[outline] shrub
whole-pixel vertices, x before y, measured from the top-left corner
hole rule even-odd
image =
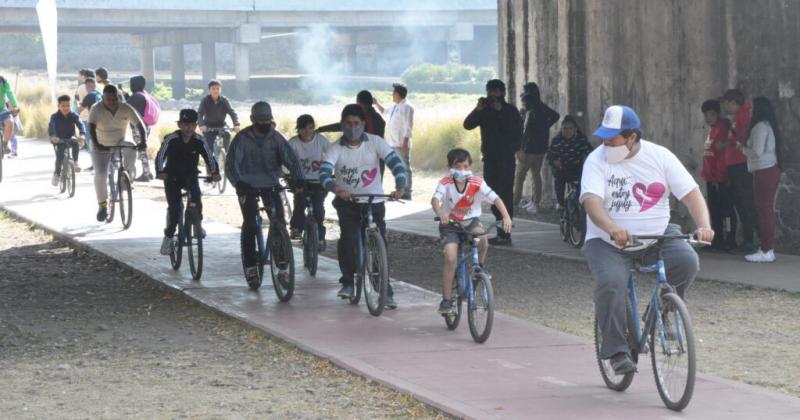
[[[479,85],[484,83],[488,80],[496,77],[496,73],[492,67],[487,67],[477,68],[471,65],[457,64],[454,63],[441,65],[426,63],[409,67],[401,76],[403,81],[408,84],[452,83],[453,84],[468,84]]]
[[[422,170],[443,170],[447,167],[446,156],[447,152],[456,147],[462,147],[469,151],[473,158],[473,165],[475,169],[480,169],[480,138],[477,130],[469,131],[464,130],[461,119],[447,119],[431,121],[417,126],[414,131],[413,158],[413,166]]]

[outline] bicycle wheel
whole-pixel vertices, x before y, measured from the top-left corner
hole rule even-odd
[[[270,268],[273,285],[277,296],[280,301],[285,302],[289,301],[293,295],[295,284],[295,274],[293,252],[289,235],[286,229],[285,225],[273,225],[270,229],[268,235],[268,240],[271,256],[270,263]]]
[[[59,192],[62,193],[66,192],[68,179],[67,178],[67,165],[63,165],[62,164],[61,173],[59,177]]]
[[[256,262],[258,277],[257,281],[248,284],[251,290],[256,291],[260,288],[263,277],[263,271],[266,251],[263,236],[263,230],[259,221],[254,241],[254,255],[253,257]],[[245,265],[244,256],[244,242],[245,244],[244,230],[242,230],[240,234],[240,253],[242,257],[242,265],[244,274],[246,275],[247,266]]]
[[[226,157],[226,153],[224,149],[219,151],[218,164],[220,172],[221,180],[217,183],[217,187],[219,194],[223,194],[225,191],[227,183],[227,179],[224,172],[225,161]]]
[[[475,275],[473,279],[474,303],[468,303],[468,321],[471,334],[474,340],[479,343],[484,343],[490,336],[493,324],[494,299],[491,281],[488,277],[481,273]]]
[[[598,366],[603,380],[607,387],[613,390],[621,392],[627,389],[630,385],[634,377],[634,371],[623,375],[617,375],[611,365],[610,359],[601,359],[602,337],[602,333],[597,319],[595,315],[594,326],[595,350]],[[627,326],[628,330],[627,334],[629,345],[634,341],[633,337],[630,331],[633,325],[633,318],[630,302],[627,305]]]
[[[310,275],[315,277],[318,265],[319,241],[318,227],[315,221],[310,223],[306,223],[303,234],[303,249],[304,267],[307,268]]]
[[[120,215],[124,230],[130,227],[132,220],[132,194],[130,178],[126,172],[122,171],[119,175],[118,186],[118,202],[120,210]]]
[[[454,305],[456,305],[456,313],[452,314],[444,315],[443,317],[445,320],[446,325],[449,330],[454,330],[458,327],[462,313],[462,297],[458,295],[459,283],[459,279],[457,273],[453,281],[453,286],[451,294],[451,299]]]
[[[67,176],[67,183],[66,188],[67,186],[68,197],[70,198],[74,197],[75,193],[76,182],[75,173],[75,166],[71,161],[66,172]]]
[[[108,215],[106,221],[108,224],[114,221],[116,210],[116,206],[118,199],[118,186],[116,181],[110,170],[107,183],[109,190],[108,198],[107,203],[107,209]]]
[[[382,237],[378,231],[370,229],[366,231],[365,238],[366,261],[362,269],[363,288],[365,301],[370,314],[374,316],[378,316],[383,312],[388,290],[388,261],[386,247]]]
[[[201,224],[198,216],[195,211],[190,211],[187,215],[185,225],[187,253],[189,260],[190,271],[194,280],[199,280],[202,274],[203,264],[203,242]]]
[[[656,326],[650,337],[651,358],[656,384],[661,398],[667,408],[677,411],[684,409],[692,398],[695,381],[696,369],[695,339],[689,313],[684,302],[677,294],[667,293],[662,296],[662,314],[657,315]]]
[[[172,238],[172,247],[170,255],[170,261],[173,269],[177,271],[180,267],[182,262],[182,252],[184,241],[184,227],[182,223],[179,223],[178,226],[177,238],[175,237]]]
[[[358,265],[354,274],[353,283],[354,290],[353,294],[349,299],[350,304],[355,305],[359,303],[361,296],[364,282],[363,279],[364,266],[366,265],[366,259],[364,249],[364,232],[360,231],[358,239],[359,241],[359,245],[356,251],[358,253],[356,257],[357,265]]]
[[[585,234],[582,221],[580,220],[582,215],[581,209],[577,206],[571,204],[568,208],[567,219],[569,243],[574,247],[578,248],[581,247],[584,241]]]

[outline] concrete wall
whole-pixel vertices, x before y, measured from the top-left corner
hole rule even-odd
[[[800,86],[800,56],[796,51],[800,38],[800,2],[785,0],[764,0],[757,2],[742,0],[549,0],[498,0],[498,39],[500,43],[501,72],[508,81],[510,98],[517,99],[519,86],[526,80],[540,83],[544,99],[562,113],[579,114],[586,132],[597,125],[607,105],[621,103],[633,106],[642,118],[645,137],[671,148],[695,175],[699,177],[705,129],[699,107],[704,100],[718,96],[728,87],[739,87],[750,97],[763,95],[769,97],[777,107],[784,140],[785,169],[777,201],[779,249],[796,249],[800,242],[800,101],[795,92]]]

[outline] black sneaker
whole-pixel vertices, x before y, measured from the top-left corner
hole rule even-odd
[[[614,370],[615,374],[620,375],[631,373],[636,371],[636,366],[631,359],[628,353],[618,353],[611,357],[611,365]]]
[[[489,239],[488,241],[490,245],[497,246],[510,246],[512,245],[512,241],[510,236],[506,236],[502,237],[498,235],[498,236]]]
[[[384,306],[385,306],[385,308],[389,310],[393,310],[397,308],[397,305],[392,296],[387,295]]]
[[[454,314],[456,313],[455,309],[451,300],[446,299],[442,299],[442,301],[441,301],[438,309],[438,313],[442,315],[447,315]]]
[[[97,213],[96,218],[98,222],[102,222],[106,221],[108,215],[107,204],[102,202],[99,206],[99,208]]]
[[[260,287],[261,281],[259,277],[258,268],[254,266],[252,267],[247,267],[245,270],[245,275],[248,285],[252,290],[256,290]]]
[[[150,181],[152,178],[152,176],[148,174],[144,174],[144,173],[138,177],[133,180],[136,182],[142,182],[146,183]]]
[[[291,229],[290,235],[290,239],[293,240],[298,240],[302,239],[302,232],[298,229]]]
[[[354,286],[352,285],[343,285],[339,291],[337,292],[337,296],[343,299],[348,299],[354,296]]]

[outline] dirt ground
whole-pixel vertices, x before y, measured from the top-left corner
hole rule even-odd
[[[149,280],[133,274],[112,261],[73,248],[23,224],[0,215],[0,409],[3,418],[344,418],[442,418],[441,414],[406,396],[356,376],[329,363],[209,310]]]

